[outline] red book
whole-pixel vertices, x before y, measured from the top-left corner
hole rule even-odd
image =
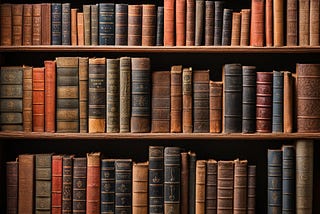
[[[32,98],[33,96],[32,105],[32,111],[33,117],[32,115],[33,121],[33,131],[36,132],[44,132],[44,98],[45,94],[44,89],[45,91],[45,86],[44,77],[45,71],[44,67],[33,68],[32,92]]]
[[[265,17],[266,17],[265,23],[266,35],[266,46],[273,46],[273,13],[273,0],[266,0],[266,13]]]
[[[260,47],[264,45],[264,8],[265,10],[264,4],[264,0],[252,0],[252,5],[251,12],[252,10],[251,21],[250,40],[250,45],[253,46],[260,46]]]
[[[185,45],[186,37],[186,0],[176,0],[176,45],[179,46],[183,46]]]
[[[89,214],[93,214],[100,213],[100,153],[89,153],[91,154],[87,154],[87,187],[86,208],[86,213]]]
[[[55,110],[56,110],[55,106],[55,102],[56,96],[55,98],[56,78],[56,65],[55,61],[46,61],[44,62],[45,66],[45,131],[48,132],[55,132]]]
[[[175,44],[175,0],[164,0],[164,45],[167,46],[174,46]]]
[[[52,211],[51,209],[52,214],[61,214],[62,208],[62,156],[60,155],[53,155],[52,158],[52,200],[51,205]]]

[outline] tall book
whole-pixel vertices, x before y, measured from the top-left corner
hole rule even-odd
[[[65,214],[71,214],[72,212],[72,191],[73,182],[72,184],[73,176],[73,155],[65,155],[63,156],[62,165],[63,165],[62,172],[62,213]]]
[[[222,44],[222,36],[223,12],[223,6],[224,2],[222,1],[215,1],[215,11],[214,18],[215,16],[214,25],[214,45],[217,46],[221,46]]]
[[[99,3],[99,45],[114,45],[115,43],[115,4],[113,3]]]
[[[230,9],[224,8],[223,13],[222,31],[222,44],[223,46],[227,46],[231,45],[231,41],[232,23],[232,10]]]
[[[100,159],[100,155],[99,151],[94,153],[88,153],[87,156],[87,181],[86,185],[87,189],[86,196],[86,212],[87,214],[91,214],[100,213],[100,168],[101,164]]]
[[[62,33],[62,4],[60,3],[52,3],[51,6],[51,41],[52,45],[61,45]]]
[[[265,40],[266,46],[273,46],[273,42],[274,38],[273,38],[275,34],[273,33],[274,31],[274,24],[273,20],[276,19],[273,8],[274,8],[275,5],[273,5],[276,1],[280,1],[278,0],[266,0],[265,7]]]
[[[132,160],[130,159],[117,159],[115,162],[115,213],[131,213],[132,209]]]
[[[222,82],[218,82],[210,81],[210,96],[209,100],[210,110],[210,132],[213,133],[220,133],[222,129],[222,100],[223,88],[223,84]]]
[[[45,131],[48,132],[55,132],[55,125],[56,117],[55,119],[56,101],[56,62],[47,60],[45,62],[44,60],[45,70],[45,74],[44,78],[45,86],[44,97],[45,101],[44,105],[45,109],[44,108],[45,120]]]
[[[23,4],[12,4],[12,45],[17,46],[21,46],[22,44],[22,40],[23,30],[22,32],[23,24]]]
[[[239,46],[240,44],[240,40],[241,18],[241,13],[239,12],[233,12],[232,15],[232,20],[231,37],[231,46]]]
[[[156,5],[152,4],[143,4],[142,7],[142,28],[141,26],[142,32],[142,39],[141,45],[144,46],[153,46],[155,45],[156,33]]]
[[[256,128],[256,67],[254,66],[242,66],[242,132],[245,133],[251,133],[255,132]]]
[[[80,133],[84,133],[88,132],[88,88],[89,68],[89,58],[87,57],[79,57],[79,115]]]
[[[147,214],[148,212],[148,162],[144,162],[142,163],[133,163],[132,170],[132,214]]]
[[[205,11],[204,34],[204,45],[207,46],[211,46],[213,45],[214,29],[214,1],[210,1],[208,0],[206,1],[205,2]]]
[[[44,132],[45,128],[45,68],[43,67],[36,67],[38,68],[33,68],[33,75],[32,80],[33,80],[32,85],[33,93],[32,95],[33,99],[32,100],[33,104],[32,108],[33,114],[33,131],[36,132]]]
[[[128,42],[127,42],[129,46],[140,46],[142,43],[142,5],[128,5]]]
[[[51,4],[49,3],[41,3],[41,40],[41,44],[44,45],[51,45]]]
[[[28,66],[23,66],[23,104],[22,102],[23,108],[23,128],[24,132],[32,132],[32,69],[33,71],[32,67]]]
[[[188,152],[189,158],[189,190],[189,212],[191,214],[195,214],[195,198],[196,194],[195,190],[196,184],[196,163],[197,157],[195,152],[190,151]]]
[[[247,168],[248,175],[247,200],[247,213],[250,214],[255,214],[256,212],[256,175],[256,166],[254,165],[248,165],[248,170]]]
[[[71,4],[69,3],[62,3],[62,38],[62,45],[70,45],[71,43]]]
[[[297,46],[298,44],[298,0],[287,0],[286,11],[286,45],[289,46]]]
[[[169,133],[170,131],[170,79],[170,75],[171,75],[169,71],[155,71],[153,72],[152,73],[152,117],[151,132],[156,133],[162,133],[160,132]]]
[[[176,65],[171,67],[171,97],[170,95],[171,101],[171,114],[170,121],[171,119],[170,127],[170,131],[173,133],[177,133],[182,132],[182,113],[181,115],[182,109],[182,65]]]
[[[131,81],[132,85],[131,86],[132,91],[131,114],[131,132],[150,132],[150,118],[151,114],[150,107],[151,98],[150,87],[151,83],[150,70],[150,58],[132,58],[131,61],[132,70]]]
[[[76,8],[72,8],[71,11],[71,45],[74,46],[78,45],[78,22],[77,24],[78,16],[78,9]]]
[[[284,45],[284,5],[284,1],[282,0],[275,0],[274,3],[273,11],[274,17],[273,21],[274,31],[274,46],[278,47]]]
[[[32,21],[32,45],[41,45],[41,33],[42,31],[41,26],[42,28],[41,21],[41,5],[40,3],[38,4],[33,4]]]
[[[268,213],[281,213],[282,211],[282,150],[278,149],[268,149]]]
[[[195,0],[186,0],[186,44],[187,46],[191,46],[195,45]]]
[[[56,83],[57,87],[56,96],[57,100],[56,105],[56,132],[79,132],[79,66],[79,62],[78,57],[56,57],[56,65],[57,67],[56,72],[57,78]]]
[[[115,5],[115,45],[127,45],[128,41],[128,4],[120,4],[120,3]]]
[[[196,70],[198,71],[194,71],[193,76],[193,132],[198,133],[204,133],[209,132],[210,127],[209,114],[209,70]]]
[[[233,212],[236,214],[243,214],[247,213],[247,167],[248,161],[246,160],[240,160],[238,159],[234,161],[234,195],[233,208]]]
[[[240,38],[240,46],[249,46],[250,44],[250,21],[251,9],[242,9],[241,12],[241,21]]]
[[[282,156],[282,213],[294,213],[295,211],[295,158],[295,147],[292,145],[283,145],[282,148],[283,155]]]
[[[184,46],[186,41],[186,0],[177,0],[176,2],[175,13],[176,21],[175,19],[176,37],[176,45],[179,46]]]
[[[149,171],[148,169],[149,177],[149,213],[152,214],[160,213],[164,213],[163,205],[164,199],[164,147],[162,146],[149,146]]]
[[[1,28],[0,26],[1,45],[11,46],[12,44],[12,4],[6,3],[4,3],[0,5],[0,18]]]
[[[284,133],[291,133],[293,130],[293,107],[292,109],[293,103],[293,98],[294,94],[293,87],[293,80],[292,73],[288,71],[284,71],[284,82],[283,87],[284,85],[283,92],[284,96],[283,103],[283,129]]]
[[[131,102],[131,58],[129,57],[121,57],[120,60],[120,132],[130,132],[130,122]]]
[[[296,76],[297,74],[296,83],[296,97],[297,105],[296,109],[297,113],[297,132],[311,132],[318,133],[320,130],[320,111],[318,110],[320,99],[320,94],[318,93],[320,85],[320,64],[296,64]]]
[[[192,98],[192,89],[193,83],[192,85],[193,80],[192,75],[192,68],[190,67],[188,68],[183,68],[182,75],[182,132],[185,133],[192,133],[193,127],[193,122],[192,113],[193,109],[192,106],[193,103]]]
[[[10,161],[6,162],[6,208],[7,214],[17,214],[18,212],[18,173],[19,165],[18,160],[14,161]]]
[[[157,9],[157,17],[156,34],[156,45],[158,46],[162,46],[163,44],[164,23],[164,7],[162,6],[158,6]]]
[[[188,199],[189,195],[189,156],[188,152],[181,152],[181,207],[181,213],[188,213],[189,207],[188,203],[189,203]]]
[[[206,196],[206,165],[207,161],[205,160],[197,160],[196,165],[196,196],[195,200],[196,212],[198,214],[204,214],[206,210],[205,208]]]
[[[299,43],[298,41],[299,46],[309,46],[310,38],[310,0],[298,0],[298,7],[299,9],[298,14],[299,26],[298,24],[299,33],[298,37],[299,39]]]
[[[85,39],[84,45],[90,45],[91,43],[91,5],[83,5],[83,9],[84,25],[84,41]]]
[[[164,212],[165,214],[174,213],[180,213],[180,188],[181,164],[180,155],[181,149],[178,147],[166,147],[164,150]]]
[[[93,133],[97,132],[101,133],[105,132],[106,120],[106,58],[89,58],[89,67],[88,90],[88,127],[89,133]]]
[[[86,213],[86,191],[87,165],[87,161],[86,157],[75,157],[73,160],[73,178],[72,187],[73,185],[72,194],[72,207],[73,213],[82,213],[82,214]]]
[[[319,46],[320,42],[320,32],[319,30],[320,26],[319,22],[320,24],[320,1],[318,0],[310,0],[310,46]]]
[[[23,19],[22,32],[23,40],[22,44],[25,45],[32,45],[32,4],[24,4],[23,7]],[[2,25],[4,23],[1,23],[1,27]]]
[[[283,88],[284,78],[283,72],[279,71],[273,71],[273,78],[272,107],[272,132],[283,132],[283,104],[284,92]]]
[[[196,0],[195,3],[195,44],[196,46],[200,46],[202,45],[203,37],[204,26],[205,8],[205,1],[203,0]]]
[[[233,205],[234,179],[233,174],[234,176],[234,161],[218,161],[218,169],[217,190],[217,214],[228,213],[232,213],[233,209]]]
[[[51,182],[52,180],[51,197],[52,198],[51,205],[51,210],[52,214],[61,214],[62,210],[62,182],[63,162],[63,156],[61,155],[53,155],[52,158],[52,175]]]
[[[83,46],[85,41],[84,40],[84,19],[83,14],[84,16],[83,12],[77,12],[77,41],[79,46]]]
[[[256,46],[260,47],[264,45],[264,34],[265,36],[264,28],[265,24],[264,26],[265,21],[264,18],[264,13],[265,9],[264,0],[252,0],[251,9],[251,18],[250,37],[250,45],[252,46]]]
[[[113,159],[102,159],[101,162],[101,189],[100,193],[101,205],[101,213],[114,213],[115,211],[115,160]]]
[[[206,169],[207,167],[206,175],[206,187],[205,191],[206,191],[205,207],[206,213],[216,213],[217,211],[217,161],[212,159],[207,160],[207,164]]]
[[[91,45],[96,46],[99,44],[98,34],[99,28],[98,18],[99,16],[99,7],[98,9],[99,4],[93,4],[95,5],[91,5]]]
[[[175,44],[175,0],[164,0],[164,46],[174,46]]]

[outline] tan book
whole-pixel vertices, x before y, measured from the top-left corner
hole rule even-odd
[[[320,1],[318,0],[310,0],[310,46],[319,46],[320,35],[319,31],[320,25],[319,26],[320,18]]]
[[[210,96],[209,100],[210,108],[210,132],[213,133],[220,133],[222,130],[222,101],[223,87],[222,82],[216,82],[210,81]]]
[[[78,9],[76,8],[72,8],[71,11],[71,45],[76,46],[78,44],[77,25],[77,14]]]
[[[284,74],[284,89],[283,112],[283,120],[284,130],[283,128],[284,133],[291,133],[293,130],[293,98],[294,94],[293,87],[293,82],[292,73],[288,71],[285,71]]]
[[[84,23],[83,14],[82,12],[78,12],[77,15],[77,31],[78,45],[84,45]]]
[[[132,180],[132,213],[135,214],[147,214],[148,212],[148,169],[149,165],[147,161],[142,163],[134,163],[132,169],[132,175],[133,173]]]
[[[32,45],[32,4],[24,4],[23,13],[23,45]]]
[[[299,0],[298,6],[299,8],[299,18],[298,16],[299,24],[298,28],[299,30],[299,46],[309,46],[310,36],[309,34],[310,30],[310,0]]]
[[[183,92],[182,99],[183,104],[182,109],[182,129],[183,133],[192,133],[193,128],[193,124],[192,111],[193,110],[192,105],[193,101],[192,94],[193,93],[192,86],[192,80],[193,82],[192,73],[192,69],[190,66],[189,68],[185,68],[183,69],[182,78],[182,94]]]
[[[23,72],[24,70],[23,77],[23,122],[24,132],[32,132],[32,67],[28,66],[23,66]]]
[[[249,46],[250,42],[250,21],[251,9],[242,9],[241,12],[241,23],[240,42],[240,46]]]
[[[32,36],[32,45],[41,45],[41,31],[42,33],[41,27],[42,29],[41,20],[41,4],[33,4],[33,13]]]
[[[232,23],[231,40],[231,46],[239,46],[240,44],[240,35],[241,19],[241,13],[239,12],[233,12],[232,17]]]
[[[218,161],[218,171],[217,192],[217,214],[232,214],[233,212],[233,197],[234,177],[233,179],[234,171],[234,161]]]
[[[278,47],[284,45],[284,1],[282,0],[274,0],[273,11],[273,23],[274,31],[273,29],[274,39],[274,46]]]
[[[170,129],[172,133],[177,133],[182,132],[182,113],[181,115],[182,109],[182,68],[181,64],[176,66],[172,66],[171,69],[171,120]]]
[[[206,194],[205,190],[206,186],[206,165],[207,161],[205,160],[197,160],[196,163],[196,188],[195,205],[195,209],[197,214],[205,214],[205,204]]]
[[[100,172],[101,162],[100,158],[101,154],[98,152],[94,152],[96,153],[88,153],[87,156],[87,183],[86,204],[86,213],[89,214],[93,214],[100,213]]]
[[[247,212],[247,167],[248,161],[246,160],[241,160],[237,159],[234,163],[234,194],[233,213],[236,214],[246,214]]]

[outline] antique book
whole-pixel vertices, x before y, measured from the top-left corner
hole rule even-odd
[[[32,45],[32,4],[24,4],[23,7],[23,16],[22,35],[23,39],[22,44],[25,45]],[[2,27],[2,23],[1,21],[1,25]],[[2,17],[1,18],[2,20]]]
[[[188,201],[189,193],[189,156],[188,152],[181,152],[181,187],[181,213],[188,213],[189,207],[188,203],[190,202]]]
[[[86,213],[89,214],[93,214],[100,213],[100,164],[101,166],[100,159],[100,155],[99,151],[94,153],[88,153],[87,156],[87,181],[86,185],[87,189],[86,196]]]
[[[12,44],[12,4],[6,3],[4,3],[0,5],[0,18],[1,28],[0,26],[1,44],[3,46],[11,46]]]
[[[46,132],[55,132],[55,126],[56,118],[55,119],[56,104],[56,61],[47,60],[43,62],[45,66],[44,83],[45,81],[44,96],[45,101],[44,105],[45,125],[44,127]]]
[[[209,100],[210,114],[210,133],[220,133],[222,130],[222,102],[223,88],[223,84],[222,82],[210,81],[210,96]]]
[[[206,169],[207,169],[206,174],[206,185],[205,189],[206,193],[205,204],[205,213],[216,213],[217,211],[217,161],[212,159],[207,160],[207,164]]]
[[[286,45],[289,46],[297,46],[298,44],[298,4],[298,0],[287,0],[286,7]]]
[[[151,96],[150,87],[151,82],[150,67],[150,58],[131,58],[131,66],[132,71],[131,80],[131,87],[132,91],[131,102],[131,132],[135,133],[136,132],[149,132],[151,127],[150,118],[151,120],[151,111],[150,106],[151,99],[150,94]]]
[[[37,4],[33,4],[33,10],[32,14],[33,14],[32,20],[33,25],[32,23],[32,45],[41,45],[41,33],[42,31],[41,26],[42,28],[41,19],[41,4],[39,3]]]
[[[282,150],[278,149],[268,149],[268,213],[281,213],[282,211]]]
[[[271,72],[256,72],[257,76],[256,87],[256,131],[261,133],[264,132],[271,132],[272,130],[272,85],[273,73]]]
[[[171,120],[170,127],[170,132],[173,133],[178,133],[182,132],[182,81],[182,65],[173,65],[175,66],[171,66],[171,94],[170,92],[171,103],[170,107],[171,111],[170,122]]]
[[[34,209],[34,191],[35,185],[34,187],[34,182],[35,170],[34,172],[35,159],[34,155],[28,154],[21,154],[23,155],[19,155],[19,172],[18,176],[19,180],[18,185],[18,213],[21,214],[33,213]]]
[[[130,159],[117,159],[115,162],[115,213],[131,213],[132,209],[132,160]]]
[[[83,9],[84,25],[84,41],[85,39],[84,45],[91,45],[91,5],[83,5]]]
[[[198,70],[193,72],[193,132],[198,133],[208,133],[210,128],[209,113],[209,70]]]
[[[129,46],[140,46],[142,43],[142,5],[128,5],[128,42],[127,42]]]
[[[71,214],[72,212],[72,190],[71,192],[73,185],[72,181],[73,179],[73,160],[74,156],[72,155],[65,155],[63,156],[62,165],[63,165],[62,172],[62,213],[65,214]]]
[[[320,132],[320,111],[318,110],[320,103],[319,85],[320,85],[320,64],[296,64],[296,76],[297,74],[296,83],[296,98],[297,104],[296,108],[297,114],[297,132],[312,132],[316,133]]]
[[[52,158],[52,179],[51,177],[52,182],[51,197],[52,197],[51,206],[51,210],[52,214],[61,214],[62,210],[62,181],[63,161],[63,156],[61,155],[53,155]]]
[[[77,41],[79,46],[83,46],[84,44],[84,19],[83,14],[84,16],[83,12],[77,12]]]
[[[254,66],[242,66],[242,132],[245,133],[251,133],[255,132],[256,128],[256,67]]]
[[[192,89],[193,83],[192,85],[193,80],[192,75],[192,68],[190,67],[188,68],[183,68],[182,73],[182,132],[185,133],[192,133],[193,129],[193,122],[192,113],[193,109],[192,106],[193,102],[192,97]]]
[[[206,0],[205,3],[205,16],[204,27],[204,45],[207,46],[211,46],[213,45],[214,29],[214,1],[208,0]]]
[[[309,46],[310,42],[310,0],[298,0],[298,7],[299,9],[298,14],[299,26],[298,24],[299,34],[298,36],[299,40],[299,46]]]
[[[232,23],[232,9],[230,9],[224,8],[223,13],[222,30],[222,44],[223,46],[227,46],[231,45],[231,41]]]
[[[114,213],[115,211],[115,159],[102,159],[101,162],[101,189],[100,193],[101,203],[101,213]]]
[[[174,46],[175,44],[175,0],[164,0],[164,41],[164,46]]]
[[[241,13],[239,12],[233,12],[232,15],[232,20],[231,37],[231,46],[239,46],[240,44],[240,39],[241,17]]]
[[[196,0],[195,3],[195,45],[197,46],[201,46],[203,42],[203,34],[205,23],[204,24],[205,10],[205,0]]]
[[[56,96],[57,100],[56,107],[56,132],[79,132],[79,73],[78,69],[79,62],[78,57],[56,57],[56,67],[57,65],[56,74],[57,78],[56,83],[57,87]]]
[[[131,102],[131,58],[129,57],[120,57],[120,132],[130,132],[130,122]]]
[[[32,98],[33,105],[32,107],[33,115],[32,119],[33,123],[33,132],[44,132],[45,130],[45,68],[43,67],[39,67],[35,68],[34,66],[33,70],[32,85],[32,90],[33,90],[32,94],[33,100]]]
[[[293,105],[294,94],[293,81],[292,73],[288,71],[284,71],[284,77],[283,92],[284,96],[283,103],[283,129],[284,133],[291,133],[293,130]]]
[[[274,5],[276,1],[280,1],[278,0],[266,0],[265,7],[265,42],[266,46],[273,46],[273,42],[275,33],[274,34],[275,28],[274,30],[274,25],[276,18],[275,14],[273,13],[276,12],[272,9],[275,9],[275,4],[273,7],[273,3]]]
[[[23,24],[23,4],[12,4],[12,12],[11,10],[12,16],[12,45],[17,46],[21,46],[22,44],[23,30],[22,32]]]
[[[296,154],[295,147],[292,145],[283,145],[282,148],[282,154],[283,152],[282,159],[282,213],[294,213],[295,211],[295,176],[296,172],[295,167],[295,152]]]
[[[264,1],[262,0],[252,0],[251,9],[251,18],[250,37],[250,45],[253,46],[257,46],[259,47],[264,46],[264,34],[265,36],[264,28],[265,24],[264,15],[265,8]]]
[[[144,162],[142,163],[133,163],[132,170],[132,214],[147,214],[148,212],[148,166],[149,166],[148,162]]]
[[[272,132],[283,132],[283,105],[284,91],[283,87],[284,81],[284,76],[282,71],[273,71],[273,79],[272,106]]]
[[[170,77],[171,75],[169,71],[153,71],[152,74],[152,117],[151,132],[156,133],[169,133],[170,131]]]
[[[22,102],[23,108],[23,131],[26,132],[32,132],[32,72],[33,68],[29,66],[23,66],[23,104]]]
[[[99,4],[93,4],[95,5],[91,5],[91,45],[96,46],[99,44],[99,31],[99,25],[98,21],[99,17]]]
[[[101,133],[105,132],[106,122],[106,58],[89,58],[89,66],[88,89],[88,129],[89,133],[97,133],[95,132]]]
[[[19,165],[18,160],[14,161],[10,161],[6,162],[6,208],[7,214],[17,214],[18,212],[18,173]]]
[[[199,214],[204,214],[206,210],[205,208],[206,196],[206,167],[207,161],[205,160],[197,160],[196,165],[196,190],[195,205],[196,213]]]
[[[275,47],[284,46],[284,20],[285,22],[284,15],[284,1],[282,0],[274,0],[273,11],[273,22],[274,32],[273,30],[274,36],[274,45]]]
[[[234,194],[233,209],[233,213],[238,214],[246,214],[247,212],[247,167],[248,161],[246,160],[240,160],[238,159],[234,161]]]
[[[176,45],[179,46],[184,46],[186,42],[186,0],[178,0],[176,1],[175,10],[175,17],[176,17],[175,21],[176,35],[175,40],[176,38]]]
[[[106,132],[109,133],[118,133],[120,130],[120,112],[119,110],[120,104],[120,60],[119,58],[115,59],[107,59],[107,73],[106,77],[107,81],[106,83],[107,87],[106,93],[107,97],[106,108],[106,117],[107,125]]]
[[[187,46],[191,46],[195,45],[195,0],[186,0],[186,44]]]
[[[196,184],[196,163],[197,157],[195,152],[190,151],[188,152],[189,158],[189,190],[188,188],[189,194],[189,200],[188,198],[189,204],[188,202],[189,208],[189,213],[191,214],[195,214],[195,198],[196,194],[195,190]]]
[[[157,9],[157,16],[156,33],[156,45],[158,46],[162,46],[163,44],[164,23],[164,7],[162,6],[158,6]]]
[[[128,41],[128,4],[123,4],[117,3],[115,6],[115,45],[127,45]]]
[[[178,147],[166,147],[164,150],[164,214],[175,213],[180,213],[180,198],[181,198],[180,194],[181,186],[180,188],[181,164],[180,155],[181,149]]]
[[[148,188],[149,194],[149,213],[151,214],[164,213],[164,209],[163,205],[164,199],[164,147],[162,146],[149,146],[149,155],[148,159],[149,163],[149,172],[148,170],[149,176],[149,190]]]
[[[72,207],[73,213],[86,213],[86,192],[87,164],[87,158],[85,157],[76,157],[74,158],[73,159],[73,176],[72,187],[73,185],[72,194]]]
[[[240,46],[249,46],[250,44],[250,21],[251,9],[242,9],[241,12],[241,21],[240,38]]]
[[[41,3],[41,44],[44,45],[51,45],[51,3]]]
[[[318,0],[310,0],[310,46],[319,46],[320,34],[319,30],[320,26],[319,21],[320,23],[320,1]],[[13,41],[14,43],[14,40]]]
[[[71,11],[71,45],[74,46],[78,45],[78,25],[77,21],[78,17],[77,18],[78,14],[78,9],[76,8],[72,8]]]
[[[115,4],[113,3],[99,3],[99,45],[114,45],[115,43]]]
[[[255,214],[256,212],[256,175],[256,166],[254,165],[248,165],[247,174],[248,172],[248,177],[247,201],[247,213],[250,214]]]
[[[141,26],[142,32],[142,40],[141,45],[144,46],[153,46],[155,45],[156,33],[156,5],[152,4],[143,4],[142,7],[142,28]]]
[[[221,46],[222,44],[222,35],[223,17],[223,10],[224,2],[222,1],[215,1],[214,4],[215,2],[214,26],[214,46]]]
[[[62,3],[62,45],[71,45],[71,4],[69,3]]]
[[[51,41],[52,45],[61,45],[62,31],[62,4],[60,3],[52,3],[51,6]]]
[[[80,133],[87,133],[88,131],[88,88],[89,68],[89,58],[87,57],[79,57],[79,115]]]
[[[218,161],[218,169],[217,190],[217,214],[220,214],[233,213],[233,202],[234,182],[234,161]]]

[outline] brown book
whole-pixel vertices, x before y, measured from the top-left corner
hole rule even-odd
[[[253,46],[260,46],[260,47],[264,45],[264,12],[265,8],[264,4],[264,0],[252,0],[251,11],[251,20],[250,39],[250,45]]]
[[[41,3],[41,44],[44,45],[51,45],[51,3]]]
[[[95,153],[91,153],[87,154],[87,187],[86,206],[86,213],[89,214],[93,214],[100,213],[100,154],[101,153],[97,152]]]
[[[266,36],[265,40],[266,46],[273,46],[273,19],[275,19],[273,11],[273,0],[266,0],[265,7],[265,36]],[[278,1],[280,0],[274,0],[274,2]]]
[[[124,4],[118,3],[116,4],[115,5],[115,45],[127,45],[128,39],[128,4]]]
[[[87,158],[85,157],[75,157],[73,160],[73,180],[72,201],[72,205],[73,213],[85,213],[86,211],[86,188],[87,182],[86,184],[87,172]]]
[[[21,214],[28,214],[33,213],[34,209],[34,162],[35,160],[34,155],[24,154],[26,155],[19,155],[19,182],[18,186],[19,190],[18,197],[18,208],[19,206],[18,213]]]
[[[189,46],[193,46],[195,43],[195,0],[186,0],[186,45]]]
[[[142,46],[153,46],[155,45],[156,37],[156,5],[152,4],[143,4],[142,7]]]
[[[61,155],[53,155],[52,158],[52,186],[51,195],[52,199],[51,204],[51,210],[52,214],[61,214],[62,210],[62,163],[63,159]]]
[[[299,0],[299,19],[299,28],[298,26],[299,32],[299,46],[309,46],[310,36],[310,0]]]
[[[274,5],[273,10],[274,16],[273,21],[274,25],[274,46],[278,47],[284,45],[284,0],[274,0]]]
[[[231,46],[239,46],[240,44],[240,35],[241,19],[241,13],[239,12],[233,12],[232,17],[232,24],[231,41]]]
[[[65,214],[71,214],[72,212],[72,180],[73,176],[72,172],[73,166],[73,159],[74,155],[65,155],[63,156],[62,165],[62,213]]]
[[[182,109],[182,67],[181,65],[171,66],[171,116],[170,131],[173,133],[177,133],[182,132],[182,113],[181,115]]]
[[[206,209],[206,213],[216,213],[217,211],[217,161],[212,159],[209,159],[207,162],[206,182],[206,203],[205,205]]]
[[[79,105],[80,133],[84,133],[88,132],[88,77],[89,79],[88,74],[89,58],[87,57],[79,57]]]
[[[220,133],[222,130],[222,102],[223,86],[222,82],[216,82],[210,81],[210,132],[213,133]]]
[[[22,40],[23,31],[22,33],[23,23],[23,4],[12,4],[12,45],[18,46],[22,45]]]
[[[78,36],[77,19],[78,9],[76,8],[72,8],[71,11],[71,45],[74,46],[78,45]]]
[[[7,214],[17,214],[18,212],[18,166],[18,162],[17,160],[15,161],[10,161],[6,162],[6,201],[7,209],[6,207]]]
[[[320,1],[318,0],[310,0],[310,46],[319,46],[320,34],[319,30],[320,26]]]
[[[241,12],[241,23],[240,42],[240,46],[249,46],[250,44],[250,23],[251,9],[242,9]]]
[[[255,214],[256,212],[256,175],[256,166],[254,165],[249,165],[247,170],[248,174],[248,178],[247,189],[248,193],[247,194],[247,213],[250,214]]]
[[[129,57],[120,57],[120,132],[130,132],[130,122],[131,102],[131,58]]]
[[[186,42],[186,0],[176,0],[175,15],[176,21],[175,19],[176,37],[176,45],[179,46],[184,46]]]
[[[22,31],[23,37],[23,45],[32,45],[32,4],[24,4],[23,9],[23,27]]]
[[[205,46],[212,46],[214,41],[214,1],[210,1],[208,0],[206,1],[205,2],[205,21],[204,25],[205,31],[204,36]]]
[[[196,0],[195,7],[195,45],[197,46],[201,46],[203,42],[204,25],[205,9],[205,1],[203,0]]]
[[[84,25],[83,12],[78,12],[77,15],[77,38],[78,44],[79,46],[84,45]]]
[[[182,77],[182,129],[183,133],[192,133],[193,128],[193,124],[192,111],[193,110],[192,105],[193,104],[192,97],[192,68],[190,67],[188,68],[183,68]]]
[[[233,212],[233,197],[234,177],[233,179],[234,171],[234,161],[218,161],[218,170],[217,191],[217,214],[232,214]]]
[[[32,132],[32,74],[33,76],[32,72],[33,68],[28,66],[23,66],[23,122],[24,132]]]
[[[298,6],[298,0],[287,0],[286,15],[286,45],[289,46],[297,46],[298,44],[298,12],[297,14]]]
[[[174,46],[175,44],[175,0],[164,0],[164,46]]]
[[[233,213],[236,214],[246,214],[247,212],[247,164],[247,160],[240,160],[238,159],[234,161],[234,194]]]
[[[91,5],[83,5],[83,10],[84,26],[84,40],[85,40],[84,44],[86,45],[90,45],[91,43]]]
[[[296,81],[296,99],[297,105],[296,109],[297,113],[297,132],[316,133],[320,133],[320,111],[318,110],[320,105],[320,95],[319,91],[320,87],[320,64],[296,64],[296,73],[297,77]]]
[[[12,4],[6,3],[2,4],[0,4],[0,24],[1,45],[6,46],[11,46],[12,44]]]
[[[181,213],[188,213],[189,207],[188,202],[189,204],[188,198],[189,200],[189,190],[188,192],[189,184],[189,156],[188,152],[182,152],[181,155],[181,195],[180,203],[181,209],[180,207]]]
[[[45,111],[44,107],[45,103],[45,70],[42,66],[37,68],[33,68],[32,87],[32,94],[33,100],[32,98],[33,107],[32,105],[33,117],[33,131],[36,132],[44,132],[44,119],[45,121],[44,115]]]
[[[142,5],[128,5],[128,45],[131,46],[140,46],[142,43]]]
[[[288,71],[285,71],[284,74],[284,89],[283,93],[284,97],[283,104],[283,129],[284,133],[289,133],[293,132],[293,105],[293,95],[294,97],[292,73]]]
[[[196,163],[196,187],[195,206],[195,210],[197,214],[204,214],[206,210],[205,211],[206,188],[206,165],[207,161],[205,160],[197,160]]]
[[[42,42],[41,35],[42,30],[41,17],[41,4],[33,4],[33,11],[32,16],[33,14],[32,36],[32,45],[41,45],[41,40]]]
[[[56,65],[55,61],[51,61],[47,60],[48,61],[44,61],[45,67],[45,89],[44,93],[45,102],[44,107],[45,105],[45,131],[48,132],[55,132],[55,110],[56,112],[55,104],[56,98],[55,94],[56,86]]]
[[[147,161],[142,163],[134,163],[132,167],[132,214],[147,214],[148,212],[148,169],[149,165]]]

